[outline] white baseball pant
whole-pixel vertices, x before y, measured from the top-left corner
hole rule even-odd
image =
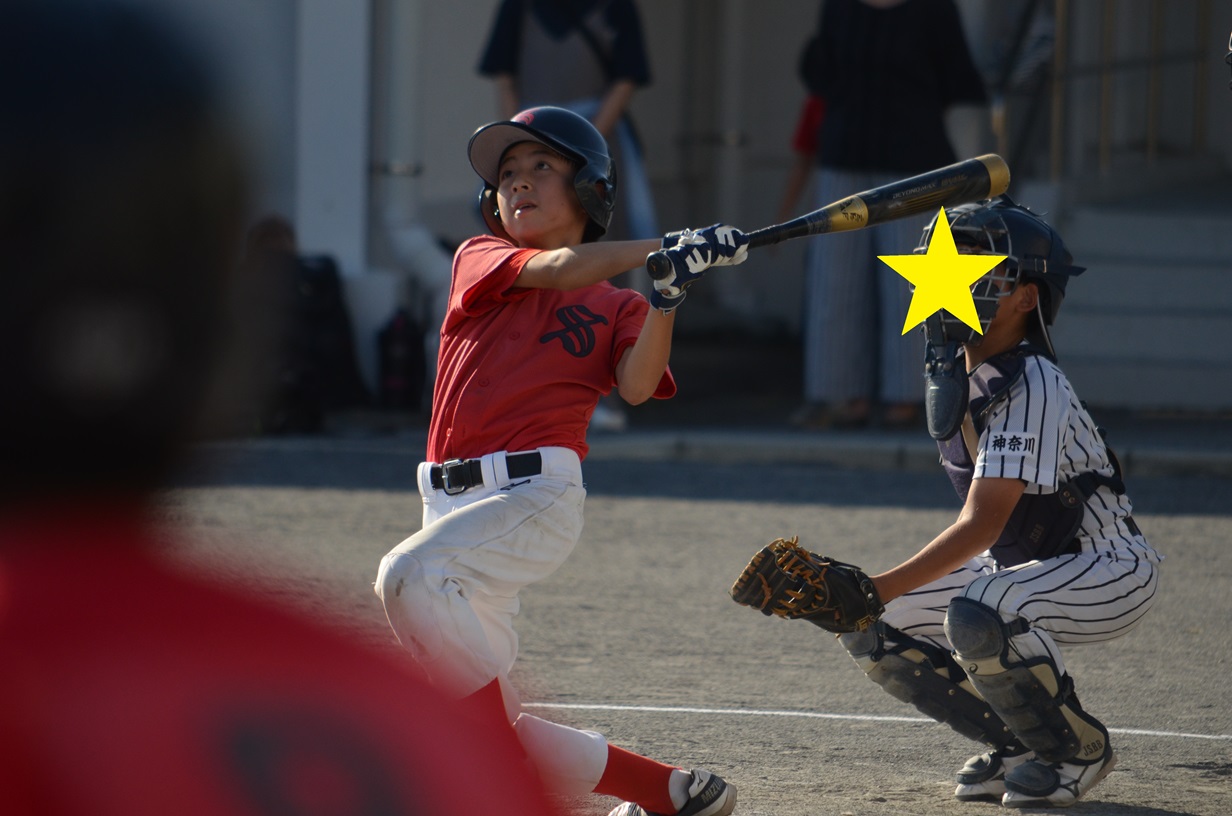
[[[382,558],[375,586],[395,634],[439,686],[460,699],[499,679],[509,719],[549,789],[566,794],[590,793],[598,783],[607,762],[607,741],[602,735],[552,723],[521,712],[517,693],[507,679],[517,655],[518,637],[511,623],[519,610],[519,590],[553,573],[572,552],[582,532],[585,491],[578,454],[566,448],[541,447],[541,475],[511,481],[505,466],[505,451],[481,457],[484,484],[452,496],[432,487],[429,476],[432,463],[420,463],[417,474],[423,505],[423,527]]]

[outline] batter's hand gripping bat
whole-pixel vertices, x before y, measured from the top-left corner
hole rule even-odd
[[[974,202],[1000,195],[1008,188],[1010,177],[1008,165],[998,154],[987,154],[890,183],[847,197],[789,221],[749,232],[749,249],[761,247],[800,237],[855,230],[941,208]],[[646,266],[652,278],[660,280],[672,274],[671,261],[663,251],[657,251],[647,257]]]

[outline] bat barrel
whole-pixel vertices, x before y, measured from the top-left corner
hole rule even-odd
[[[1009,167],[998,154],[987,154],[856,194],[784,223],[766,227],[749,233],[750,250],[806,236],[860,229],[900,218],[998,196],[1007,190],[1010,179]],[[662,280],[672,275],[671,261],[663,251],[648,255],[646,266],[652,278]]]

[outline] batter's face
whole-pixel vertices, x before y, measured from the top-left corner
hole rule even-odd
[[[528,141],[515,144],[506,151],[499,166],[497,197],[501,220],[506,230],[519,246],[543,249],[554,249],[581,244],[588,218],[577,197],[572,183],[576,168],[570,160],[540,143]]]

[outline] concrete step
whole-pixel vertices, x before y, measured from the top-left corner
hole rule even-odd
[[[1110,256],[1083,256],[1081,262],[1088,270],[1070,281],[1064,304],[1064,313],[1080,311],[1085,314],[1104,312],[1127,314],[1141,313],[1186,317],[1197,315],[1232,315],[1232,254],[1225,263],[1183,262],[1174,258],[1158,261],[1148,261]]]
[[[1187,205],[1183,202],[1162,200],[1155,202],[1156,209],[1140,209],[1129,204],[1078,207],[1066,219],[1063,235],[1078,265],[1091,266],[1097,258],[1113,258],[1165,264],[1181,259],[1188,263],[1227,264],[1232,258],[1232,188],[1224,200],[1212,199],[1209,206]]]
[[[1232,377],[1232,320],[1226,315],[1189,316],[1183,319],[1173,315],[1159,315],[1142,312],[1125,313],[1121,312],[1083,313],[1080,309],[1069,310],[1068,305],[1063,308],[1052,335],[1059,352],[1077,354],[1110,362],[1147,362],[1197,364],[1229,368]]]
[[[1079,397],[1090,405],[1138,411],[1226,412],[1232,405],[1232,373],[1227,365],[1193,362],[1172,362],[1113,360],[1089,356],[1067,345],[1058,349],[1061,366],[1065,370]]]
[[[1071,282],[1053,337],[1064,367],[1082,398],[1093,404],[1127,409],[1219,411],[1232,407],[1232,245],[1232,187],[1214,183],[1205,187],[1075,208],[1060,229],[1077,263],[1088,270]]]

